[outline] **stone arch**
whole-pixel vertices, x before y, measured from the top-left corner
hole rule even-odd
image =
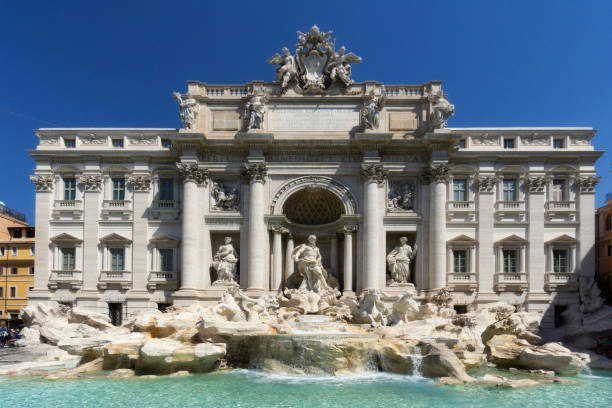
[[[348,188],[341,183],[329,177],[321,176],[303,176],[291,180],[283,185],[278,189],[271,202],[270,211],[270,215],[283,215],[283,208],[286,201],[295,193],[306,188],[319,188],[327,190],[333,194],[341,201],[343,209],[343,215],[355,215],[357,212],[357,206],[356,201]]]

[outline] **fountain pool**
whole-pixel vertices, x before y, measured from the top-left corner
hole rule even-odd
[[[431,380],[415,377],[382,373],[370,373],[346,377],[276,375],[252,370],[233,370],[185,377],[164,377],[149,379],[112,380],[104,378],[52,381],[28,378],[0,378],[0,396],[3,406],[36,407],[127,407],[131,408],[148,407],[315,407],[319,408],[366,407],[493,407],[497,408],[512,407],[553,407],[557,408],[602,407],[612,405],[612,374],[600,372],[576,377],[578,384],[550,384],[524,389],[500,389],[477,386],[435,386]]]

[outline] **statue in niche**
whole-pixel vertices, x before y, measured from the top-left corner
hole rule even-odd
[[[310,235],[307,242],[296,247],[291,254],[292,258],[298,265],[298,272],[303,278],[301,285],[299,289],[306,289],[310,291],[319,292],[329,288],[326,279],[328,274],[322,265],[320,252],[316,244],[316,236]]]
[[[188,94],[186,99],[183,99],[180,93],[174,92],[173,94],[179,105],[180,114],[180,118],[183,123],[185,128],[189,129],[193,129],[195,126],[197,115],[197,101]]]
[[[275,70],[277,77],[277,81],[281,83],[282,92],[286,91],[289,84],[293,79],[297,80],[298,70],[294,55],[293,57],[287,47],[283,47],[282,50],[283,54],[282,56],[277,53],[272,56],[267,62],[268,64],[275,65],[280,65]]]
[[[417,252],[417,246],[413,249],[408,243],[408,239],[405,237],[400,237],[400,245],[394,248],[387,256],[387,260],[388,270],[392,278],[388,281],[388,285],[397,284],[401,285],[410,283],[410,264]]]
[[[414,206],[416,193],[414,184],[410,183],[407,183],[401,186],[397,186],[389,191],[387,203],[388,210],[393,211],[405,211],[414,210]]]
[[[244,111],[241,117],[243,119],[246,130],[253,129],[261,129],[263,125],[264,118],[266,97],[261,93],[255,93],[249,100],[245,105]]]
[[[217,273],[217,280],[213,283],[217,284],[221,284],[225,283],[236,284],[235,275],[238,259],[237,253],[232,244],[232,237],[225,237],[224,244],[220,246],[214,256],[212,265]]]
[[[232,188],[231,191],[228,189],[224,189],[222,181],[218,180],[213,182],[211,191],[214,201],[213,207],[217,209],[224,211],[239,211],[239,196],[237,188]]]

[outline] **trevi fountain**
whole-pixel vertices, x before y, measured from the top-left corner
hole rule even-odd
[[[602,407],[611,404],[612,360],[593,352],[596,338],[612,331],[612,308],[604,305],[591,275],[585,273],[575,280],[575,290],[562,299],[577,299],[563,311],[564,325],[543,331],[545,313],[539,305],[553,301],[534,301],[513,295],[528,287],[522,280],[495,285],[498,296],[483,290],[478,299],[458,296],[472,284],[474,260],[462,267],[461,257],[472,257],[475,240],[465,235],[447,242],[443,220],[451,226],[456,219],[435,213],[444,206],[444,178],[450,174],[444,164],[430,169],[423,181],[397,185],[390,191],[385,205],[376,191],[391,182],[392,175],[368,154],[386,143],[393,143],[381,126],[412,127],[417,141],[435,137],[434,150],[451,139],[444,127],[455,109],[435,85],[416,96],[431,109],[421,124],[411,115],[381,115],[383,106],[391,109],[398,94],[372,83],[362,89],[351,80],[351,65],[362,60],[342,47],[335,52],[328,35],[315,28],[299,35],[299,48],[294,55],[285,47],[268,62],[278,66],[276,82],[256,85],[252,92],[238,95],[245,102],[238,118],[253,158],[262,156],[260,141],[266,139],[266,105],[271,98],[316,98],[329,92],[330,98],[359,97],[362,150],[370,159],[360,170],[365,180],[364,222],[357,213],[343,210],[362,207],[340,183],[313,178],[316,188],[297,190],[302,200],[309,194],[330,201],[321,191],[342,194],[343,206],[338,212],[342,225],[330,223],[325,228],[283,220],[281,213],[268,216],[280,223],[271,226],[274,236],[271,262],[263,261],[270,254],[264,226],[263,187],[269,172],[261,162],[247,163],[246,172],[250,179],[248,223],[237,225],[246,188],[219,179],[206,185],[197,167],[185,181],[185,196],[195,197],[199,188],[210,188],[211,221],[226,227],[206,232],[215,237],[205,268],[200,268],[201,254],[187,237],[194,225],[183,224],[181,288],[172,304],[161,311],[156,308],[135,306],[120,325],[112,325],[108,314],[97,309],[102,302],[86,302],[94,296],[138,285],[134,266],[134,283],[108,281],[79,298],[66,297],[92,282],[74,283],[74,275],[56,273],[36,287],[31,304],[20,313],[25,325],[18,346],[22,361],[0,365],[0,397],[4,406],[59,407],[235,407],[429,407],[433,406],[474,407]],[[196,98],[175,94],[185,128],[177,135],[186,139],[199,120]],[[492,175],[479,179],[475,192],[486,201],[497,183]],[[344,262],[338,260],[339,249],[327,250],[338,238],[328,232],[344,231]],[[177,277],[170,271],[148,286],[153,294]],[[151,183],[140,175],[134,187],[134,206]],[[461,271],[445,276],[447,244]],[[474,215],[468,204],[454,212],[466,226]],[[177,240],[170,233],[149,242],[175,248]],[[53,187],[36,176],[37,200]],[[50,240],[82,244],[76,231]],[[133,236],[135,266],[137,251],[147,250],[142,237]],[[484,258],[478,265],[484,288],[485,265],[494,268],[495,261]],[[296,207],[311,211],[300,219],[316,218],[324,207]],[[165,213],[174,216],[170,203],[156,212],[163,226]],[[480,246],[493,245],[493,236],[482,231]],[[295,238],[297,243],[282,251],[283,237]],[[229,114],[219,117],[218,125],[230,129]],[[524,239],[513,235],[511,242],[522,252]],[[586,198],[596,181],[582,181]],[[195,214],[185,199],[184,220]],[[428,208],[434,212],[424,222],[420,214]],[[45,228],[37,219],[37,240]],[[210,271],[210,275],[200,280],[197,270]],[[46,257],[37,244],[37,262]],[[101,183],[92,183],[92,194],[101,189]],[[262,271],[273,268],[270,282]],[[447,159],[434,151],[431,160]],[[512,208],[499,217],[513,216]],[[576,241],[568,236],[568,249]],[[66,210],[57,217],[73,216]],[[388,168],[399,170],[397,161]],[[112,222],[113,208],[106,213]],[[133,241],[121,240],[125,248]]]

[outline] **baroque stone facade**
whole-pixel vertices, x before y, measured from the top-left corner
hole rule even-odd
[[[128,314],[141,309],[218,300],[224,289],[223,281],[238,285],[253,297],[281,290],[297,268],[290,253],[311,234],[316,235],[324,268],[336,279],[346,297],[372,288],[400,292],[412,284],[423,301],[441,288],[449,288],[455,304],[472,306],[502,300],[534,311],[577,303],[576,276],[593,274],[595,161],[602,155],[589,143],[596,131],[591,128],[455,128],[447,126],[456,107],[449,103],[438,80],[419,85],[384,85],[374,81],[355,83],[351,78],[351,66],[362,59],[331,43],[328,33],[315,28],[300,34],[296,52],[285,49],[268,62],[277,65],[275,82],[254,81],[243,85],[212,85],[189,80],[186,94],[177,94],[183,129],[38,129],[39,145],[29,153],[35,159],[36,213],[36,284],[29,301],[56,300],[98,310]]]

